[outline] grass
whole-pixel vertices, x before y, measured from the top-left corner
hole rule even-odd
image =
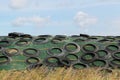
[[[100,71],[101,69],[94,68],[90,68],[79,70],[73,70],[72,68],[66,69],[62,68],[58,68],[53,70],[48,70],[48,69],[44,67],[40,67],[42,68],[31,70],[32,71],[23,70],[25,71],[21,70],[23,71],[10,70],[8,71],[4,70],[0,71],[0,80],[120,80],[120,70],[114,69],[116,70],[114,70],[110,73],[109,73],[105,71]]]

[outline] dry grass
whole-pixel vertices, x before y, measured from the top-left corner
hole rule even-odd
[[[0,80],[120,80],[120,70],[113,70],[113,72],[112,73],[108,73],[104,71],[101,72],[100,69],[90,68],[90,69],[74,70],[72,68],[66,69],[62,68],[58,68],[54,70],[49,70],[46,68],[43,67],[41,68],[29,71],[17,71],[13,70],[9,71],[4,70],[0,71]]]

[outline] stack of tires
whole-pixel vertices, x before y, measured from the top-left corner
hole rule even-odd
[[[57,36],[46,35],[32,36],[28,34],[13,32],[14,33],[9,33],[8,36],[1,36],[0,39],[0,69],[7,69],[5,70],[15,69],[19,70],[24,69],[31,69],[43,66],[46,66],[50,68],[59,67],[67,67],[65,68],[71,67],[75,69],[79,69],[93,67],[112,68],[119,68],[120,66],[120,36],[91,36],[84,34],[68,36],[64,35],[55,35]]]

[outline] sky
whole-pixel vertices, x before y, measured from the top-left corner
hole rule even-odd
[[[0,0],[0,34],[1,36],[6,35],[11,32],[16,32],[25,33],[33,35],[47,34],[54,35],[69,35],[82,34],[97,35],[106,36],[110,35],[115,36],[119,36],[120,34],[120,0]]]

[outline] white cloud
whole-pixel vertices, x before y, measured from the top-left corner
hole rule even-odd
[[[97,22],[97,18],[93,16],[91,16],[84,12],[80,11],[75,15],[74,20],[77,25],[81,27],[84,27],[96,24]]]
[[[28,0],[10,0],[10,7],[17,9],[21,8],[25,8],[23,7],[27,6]]]
[[[43,18],[38,16],[35,16],[31,17],[19,17],[12,22],[12,23],[14,26],[18,26],[31,25],[40,26],[44,26],[49,23],[50,19],[50,17],[49,16],[45,18]]]
[[[31,10],[36,10],[34,9],[39,10],[43,10],[48,9],[46,10],[54,9],[58,9],[56,10],[61,9],[77,9],[84,8],[93,7],[105,5],[113,5],[118,4],[119,5],[120,4],[120,0],[95,0],[91,1],[85,0],[80,0],[76,1],[72,0],[56,0],[58,1],[54,0],[9,0],[10,2],[10,7],[16,9],[25,8],[26,10],[30,9],[29,10],[33,9]]]

